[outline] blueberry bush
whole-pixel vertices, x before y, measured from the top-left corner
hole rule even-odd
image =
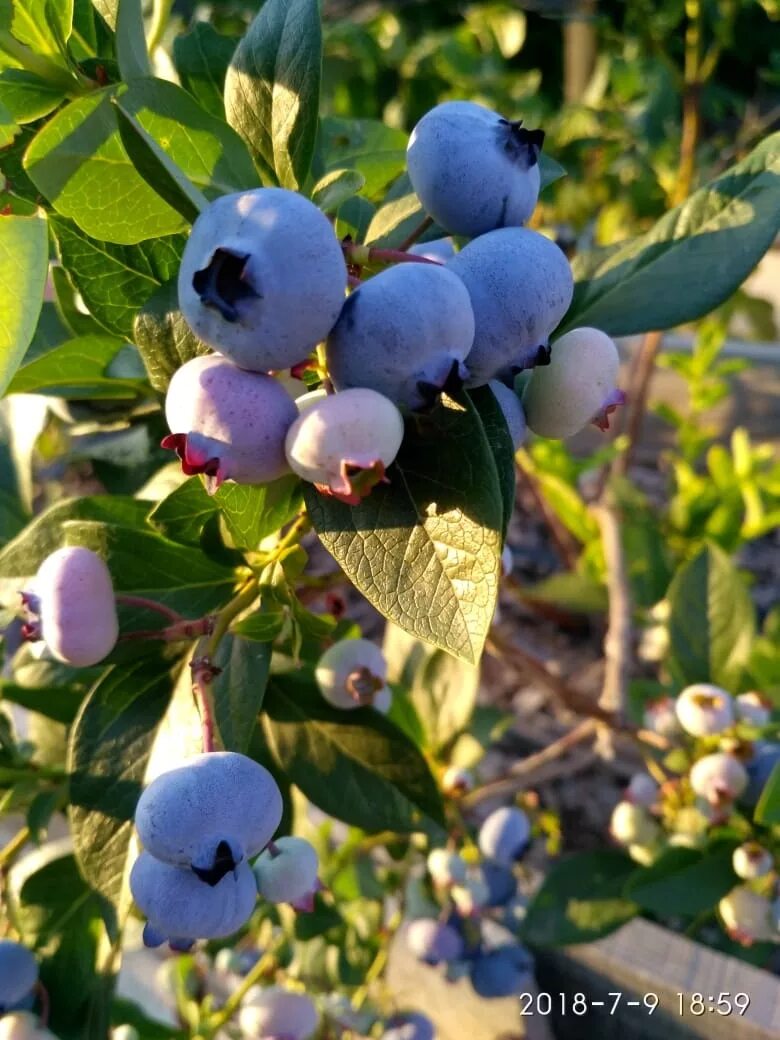
[[[615,472],[596,507],[578,493],[579,464],[559,442],[592,423],[606,431],[625,398],[613,338],[673,328],[703,318],[730,301],[780,231],[780,134],[761,134],[724,166],[669,207],[644,211],[633,236],[568,256],[533,217],[566,179],[530,106],[509,91],[495,112],[473,82],[416,110],[409,134],[366,113],[349,114],[333,63],[339,29],[323,26],[317,0],[267,0],[239,37],[222,7],[183,32],[164,1],[145,19],[140,0],[2,0],[0,30],[0,273],[5,291],[0,329],[0,619],[3,629],[0,728],[0,812],[24,821],[0,852],[0,1037],[256,1037],[274,1040],[359,1036],[430,1040],[434,1031],[422,1008],[399,1008],[381,983],[393,943],[488,999],[516,994],[532,983],[531,947],[594,939],[636,915],[714,914],[739,943],[780,942],[776,898],[780,777],[772,697],[779,692],[776,610],[759,623],[743,578],[727,552],[777,524],[777,468],[744,438],[706,459],[721,494],[696,467],[705,448],[696,418],[718,395],[720,337],[704,324],[687,372],[697,406],[688,417],[667,411],[679,438],[676,494],[660,526],[636,489]],[[515,501],[516,467],[538,484],[542,503],[578,540],[573,576],[612,594],[626,559],[637,611],[663,631],[659,674],[624,706],[605,699],[579,708],[602,728],[626,734],[648,757],[612,816],[613,847],[561,861],[535,894],[523,858],[535,839],[555,843],[555,825],[530,795],[482,812],[486,793],[453,749],[465,740],[480,757],[497,719],[476,704],[478,669],[512,557],[505,540]],[[141,932],[146,947],[163,949],[179,1025],[163,1027],[115,991],[125,945]],[[482,53],[515,55],[519,22],[496,21]],[[627,550],[617,553],[598,517],[623,512]],[[443,57],[453,61],[486,12],[473,8]],[[387,620],[382,648],[374,637],[377,614]]]

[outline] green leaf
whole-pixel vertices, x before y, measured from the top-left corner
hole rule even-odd
[[[179,543],[197,545],[200,541],[203,528],[208,520],[219,511],[214,496],[209,496],[205,490],[200,476],[192,476],[181,484],[154,507],[148,517],[150,524],[166,537]]]
[[[624,854],[610,849],[575,854],[553,865],[529,907],[520,930],[521,939],[536,947],[560,946],[593,941],[610,933],[637,914],[639,906],[624,896],[625,886],[636,870],[635,864]]]
[[[106,960],[107,937],[106,926],[112,934],[115,926],[110,905],[81,878],[74,856],[62,854],[62,848],[53,843],[36,851],[16,865],[11,875],[11,915],[24,943],[34,950],[39,957],[41,980],[48,994],[51,1011],[48,1024],[62,1040],[87,1040],[91,1037],[108,1036],[110,1003],[115,971]]]
[[[132,338],[136,314],[177,272],[186,239],[179,235],[149,240],[137,245],[123,246],[96,240],[84,233],[75,223],[55,216],[50,219],[61,261],[93,317],[110,332],[126,338]]]
[[[403,833],[421,829],[426,818],[443,823],[443,811],[437,786],[420,752],[398,728],[371,707],[342,712],[328,705],[320,695],[310,673],[271,677],[266,693],[262,723],[267,742],[275,760],[288,777],[316,805],[330,815],[371,832],[388,829]]]
[[[73,16],[73,0],[15,0],[11,0],[10,6],[12,11],[11,31],[18,41],[27,45],[36,54],[53,59],[64,66],[62,49],[71,32]]]
[[[92,0],[93,5],[98,12],[112,31],[115,31],[117,22],[118,8],[119,0]]]
[[[404,173],[395,183],[387,194],[385,201],[377,210],[371,221],[365,236],[365,243],[388,248],[396,248],[426,219],[426,214],[419,199],[412,189],[408,174]]]
[[[346,119],[335,117],[324,117],[320,124],[319,144],[326,172],[344,168],[354,169],[365,177],[363,192],[367,199],[375,199],[405,171],[407,135],[403,130],[391,128],[377,120],[365,119]]]
[[[209,113],[220,118],[224,118],[224,104],[223,95],[226,72],[238,42],[236,38],[221,35],[207,22],[197,22],[190,31],[177,37],[173,44],[173,58],[181,83]]]
[[[305,182],[311,163],[317,129],[322,59],[322,33],[318,0],[267,0],[239,43],[226,76],[225,87],[225,109],[228,121],[246,141],[260,167],[280,186],[296,190]]]
[[[131,900],[125,887],[135,808],[142,790],[145,772],[157,730],[165,714],[172,691],[171,661],[145,658],[122,667],[112,667],[93,689],[84,703],[71,731],[68,755],[68,770],[70,774],[70,797],[69,816],[75,851],[81,872],[92,887],[116,907],[121,921],[129,909]]]
[[[229,482],[223,485],[213,497],[222,514],[232,537],[239,548],[256,549],[262,539],[278,530],[283,525],[293,519],[300,510],[302,503],[302,482],[292,474],[264,485],[250,486]]]
[[[213,683],[216,723],[226,750],[244,754],[248,751],[259,712],[262,706],[270,669],[271,647],[269,643],[248,640],[238,635],[229,634],[221,641],[215,660],[216,666],[222,670]]]
[[[94,238],[127,245],[181,231],[187,222],[153,190],[136,170],[121,140],[113,100],[118,97],[124,111],[135,119],[186,177],[209,198],[256,186],[256,177],[249,155],[237,135],[225,123],[205,113],[188,93],[170,82],[154,79],[139,79],[130,84],[107,88],[74,101],[54,116],[35,137],[25,156],[25,168],[37,187],[63,217],[71,217],[83,231]]]
[[[201,616],[230,599],[235,583],[233,570],[216,563],[192,547],[174,543],[152,532],[91,521],[69,522],[64,523],[65,544],[85,546],[100,554],[107,562],[116,591],[156,599],[191,617]]]
[[[4,393],[21,361],[34,334],[42,304],[48,266],[48,247],[47,224],[43,212],[31,216],[3,215],[0,219],[0,394]]]
[[[681,848],[671,848],[665,851],[658,860],[649,867],[638,871],[625,887],[625,895],[646,911],[662,917],[676,916],[693,917],[712,909],[739,882],[732,867],[734,843],[703,851]]]
[[[171,378],[176,370],[192,358],[209,352],[209,348],[192,331],[184,319],[178,306],[178,295],[177,280],[175,276],[161,286],[146,301],[136,316],[134,321],[133,336],[146,367],[151,385],[160,393],[165,393]]]
[[[233,625],[232,630],[236,635],[240,635],[245,639],[263,643],[270,643],[279,635],[285,625],[285,614],[282,609],[270,611],[257,611],[241,621]],[[0,683],[0,695],[3,687]]]
[[[116,23],[116,41],[117,59],[122,79],[127,81],[153,75],[146,44],[141,0],[118,0]]]
[[[79,685],[61,686],[55,685],[29,686],[0,679],[0,700],[5,700],[42,715],[57,722],[68,725],[73,721],[84,697],[85,690]]]
[[[60,105],[64,98],[64,94],[60,88],[44,81],[34,74],[21,69],[11,68],[0,71],[0,102],[9,113],[16,123],[23,124],[33,122],[47,115]]]
[[[605,587],[590,576],[574,572],[559,572],[533,585],[524,585],[520,591],[522,598],[533,603],[548,604],[579,613],[602,613],[608,609],[608,595]]]
[[[469,391],[469,396],[480,417],[487,440],[491,448],[497,472],[503,508],[502,543],[506,538],[508,527],[515,505],[515,489],[516,485],[514,447],[510,433],[502,411],[494,394],[487,385]]]
[[[158,194],[190,224],[194,223],[198,216],[208,205],[208,200],[189,180],[178,167],[132,115],[124,108],[120,100],[114,99],[122,142],[137,171]]]
[[[702,317],[729,298],[764,255],[780,229],[780,132],[768,136],[743,160],[694,193],[685,203],[664,215],[650,231],[609,252],[595,269],[586,256],[573,262],[576,283],[574,299],[559,333],[576,326],[591,325],[614,335],[628,335],[655,329],[666,329]],[[580,273],[581,264],[588,268],[587,276]]]
[[[363,175],[355,170],[340,169],[332,171],[319,180],[312,190],[312,201],[322,210],[327,213],[334,213],[347,200],[358,194],[365,185],[365,179]]]
[[[21,128],[17,124],[8,108],[4,105],[0,96],[0,149],[4,148],[13,142],[14,138],[21,132]]]
[[[749,659],[755,628],[755,614],[749,593],[738,571],[726,554],[715,545],[707,545],[680,567],[670,585],[668,595],[670,606],[669,628],[670,646],[668,665],[676,681],[683,685],[698,682],[711,682],[729,689],[740,689],[740,681]]]
[[[126,347],[124,340],[103,336],[85,336],[72,339],[40,355],[20,368],[8,388],[9,393],[55,392],[58,396],[75,397],[122,398],[132,397],[143,391],[144,383],[139,380],[118,378],[110,375],[106,370],[119,351]]]
[[[780,762],[774,767],[763,788],[754,812],[754,821],[769,826],[780,824]]]
[[[543,152],[539,157],[540,181],[540,191],[542,191],[548,186],[558,180],[566,176],[566,172],[565,168],[547,154]]]
[[[385,616],[409,632],[473,664],[478,661],[494,612],[498,588],[503,510],[496,466],[479,417],[469,400],[446,399],[427,417],[410,419],[398,458],[388,472],[389,483],[377,485],[359,506],[352,507],[320,494],[310,485],[303,487],[307,508],[320,539],[358,589]]]

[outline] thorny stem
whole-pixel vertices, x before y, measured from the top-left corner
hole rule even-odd
[[[430,216],[426,216],[421,222],[398,247],[400,251],[408,251],[411,246],[416,243],[419,239],[433,224],[433,220]]]

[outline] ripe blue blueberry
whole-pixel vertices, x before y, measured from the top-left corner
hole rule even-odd
[[[516,945],[502,947],[482,954],[473,963],[471,969],[471,981],[475,991],[483,998],[495,998],[506,997],[520,993],[529,980],[533,962],[529,954],[521,947]]]
[[[491,813],[482,824],[478,836],[478,844],[483,856],[505,866],[509,866],[520,858],[527,849],[530,839],[531,828],[527,815],[517,807],[502,807]]]
[[[472,346],[474,335],[474,319],[468,293],[460,280],[447,268],[431,264],[405,263],[388,269],[365,282],[348,297],[339,319],[327,341],[326,354],[329,373],[337,390],[366,386],[380,393],[400,407],[414,410],[432,406],[443,389],[460,387],[468,374],[463,363]]]
[[[64,547],[50,554],[42,563],[34,580],[34,595],[23,594],[23,600],[32,619],[37,614],[39,618],[28,622],[25,628],[31,637],[40,637],[56,660],[78,667],[88,667],[104,659],[115,646],[118,635],[118,622],[112,580],[106,564],[100,556],[84,547]]]
[[[386,482],[385,469],[396,459],[404,434],[403,420],[397,407],[384,396],[366,388],[356,388],[331,395],[323,395],[316,391],[298,400],[299,416],[289,429],[285,443],[285,451],[290,468],[299,476],[311,483],[322,493],[351,505],[357,505],[377,483]]]
[[[780,761],[780,744],[772,741],[762,740],[756,742],[753,746],[753,754],[746,764],[746,768],[748,776],[748,785],[742,797],[746,804],[752,806],[756,804],[774,768]]]
[[[419,960],[432,965],[453,961],[459,958],[463,950],[463,941],[460,935],[451,925],[428,918],[421,918],[410,922],[407,932],[407,943],[412,954]]]
[[[506,422],[515,452],[523,444],[527,431],[526,417],[520,399],[516,393],[499,380],[490,380],[488,384],[500,408]]]
[[[505,228],[484,235],[470,243],[448,263],[447,267],[462,279],[470,295],[475,322],[474,344],[466,360],[470,375],[467,386],[481,386],[501,373],[520,370],[547,363],[550,357],[549,337],[568,309],[573,293],[573,279],[566,256],[554,242],[532,230],[521,228]]]
[[[278,839],[258,857],[253,867],[259,893],[261,897],[273,903],[290,903],[295,908],[309,911],[313,909],[315,893],[321,888],[318,878],[319,861],[314,847],[304,839],[292,836],[286,836]]]
[[[245,859],[253,857],[267,845],[279,825],[282,814],[282,798],[278,787],[268,770],[244,755],[230,752],[214,752],[193,757],[181,766],[160,775],[144,790],[136,808],[135,822],[139,837],[146,851],[165,863],[190,868],[210,884],[215,883]]]
[[[214,884],[204,881],[192,870],[162,862],[146,852],[142,852],[134,863],[130,876],[130,888],[136,904],[147,918],[148,924],[144,937],[147,945],[156,945],[167,939],[173,948],[187,949],[195,939],[212,939],[228,936],[240,929],[250,918],[257,900],[257,891],[254,876],[248,864],[243,862],[225,874]]]
[[[488,896],[485,905],[490,908],[504,906],[515,897],[517,890],[517,880],[511,868],[502,863],[498,863],[487,860],[481,866],[482,875],[487,886]]]
[[[38,981],[38,964],[32,952],[24,946],[11,940],[0,940],[0,1014],[16,1007],[32,993]]]
[[[265,1040],[306,1040],[313,1035],[319,1025],[319,1014],[314,1003],[308,995],[291,991],[275,986],[264,988],[255,985],[247,994],[239,1013],[239,1023],[245,1036]]]
[[[218,197],[196,220],[183,255],[179,275],[179,305],[185,319],[198,337],[241,367],[257,372],[288,368],[302,361],[333,327],[344,301],[348,276],[341,248],[328,219],[305,197],[285,189],[265,188]]]
[[[438,105],[427,113],[414,128],[409,140],[407,159],[410,180],[425,209],[439,225],[452,234],[474,237],[499,228],[521,225],[529,218],[536,204],[540,188],[539,155],[545,138],[542,130],[526,130],[520,121],[512,122],[473,102],[451,101]]]
[[[435,1040],[435,1030],[432,1022],[428,1017],[418,1012],[405,1011],[394,1015],[387,1023],[387,1028],[382,1034],[380,1040]]]
[[[389,689],[386,684],[387,662],[381,649],[369,640],[361,639],[341,640],[327,649],[320,658],[315,671],[315,677],[323,697],[336,708],[348,710],[367,705],[377,705],[377,698],[388,700]]]
[[[432,240],[427,242],[419,242],[412,245],[408,251],[413,254],[441,263],[445,263],[453,257],[456,252],[453,241],[450,237]]]
[[[162,446],[177,451],[185,474],[204,473],[209,493],[215,492],[226,479],[245,484],[267,483],[289,472],[284,450],[285,438],[298,413],[294,403],[280,383],[272,377],[240,369],[219,354],[194,358],[176,371],[169,385],[165,403],[166,419],[172,434],[163,439]]]

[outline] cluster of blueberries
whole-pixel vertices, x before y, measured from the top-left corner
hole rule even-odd
[[[399,451],[404,434],[403,413],[430,409],[443,391],[489,384],[518,447],[528,427],[544,436],[568,437],[592,421],[603,426],[624,395],[615,389],[618,361],[615,344],[598,329],[573,329],[550,347],[550,337],[571,304],[574,284],[567,258],[555,243],[523,225],[535,208],[540,186],[538,159],[544,137],[471,102],[447,102],[432,109],[415,127],[408,146],[409,177],[426,210],[446,233],[471,239],[458,253],[448,238],[393,256],[402,261],[363,281],[354,273],[370,262],[371,249],[338,240],[331,223],[313,203],[295,192],[270,187],[224,196],[211,203],[195,221],[182,258],[178,284],[180,312],[198,338],[215,352],[192,358],[172,376],[166,400],[166,419],[171,432],[162,444],[178,452],[185,474],[202,473],[210,492],[227,480],[250,484],[266,484],[291,470],[326,494],[355,505],[381,479]],[[317,346],[321,386],[292,400],[287,372],[302,373]],[[533,368],[521,397],[515,390],[515,376]]]
[[[502,807],[491,813],[482,824],[478,836],[479,858],[443,848],[432,849],[427,860],[427,874],[431,892],[438,910],[437,916],[418,916],[406,926],[406,941],[413,956],[430,965],[446,964],[447,978],[454,980],[468,974],[476,994],[486,998],[508,997],[524,992],[532,980],[533,960],[529,952],[516,941],[513,934],[525,911],[525,901],[518,893],[518,881],[513,868],[529,848],[531,833],[530,821],[524,811],[516,807]]]
[[[611,816],[610,833],[640,865],[651,865],[666,847],[704,848],[712,828],[722,827],[741,808],[754,808],[775,765],[780,761],[780,743],[762,738],[762,731],[771,722],[772,703],[754,690],[734,696],[720,687],[705,682],[685,687],[676,698],[665,697],[651,703],[645,711],[644,726],[674,741],[679,752],[686,754],[687,770],[660,784],[647,772],[634,775]],[[747,946],[759,940],[780,943],[780,881],[773,852],[759,841],[749,839],[733,850],[732,868],[739,883],[717,905],[722,925],[731,938]]]

